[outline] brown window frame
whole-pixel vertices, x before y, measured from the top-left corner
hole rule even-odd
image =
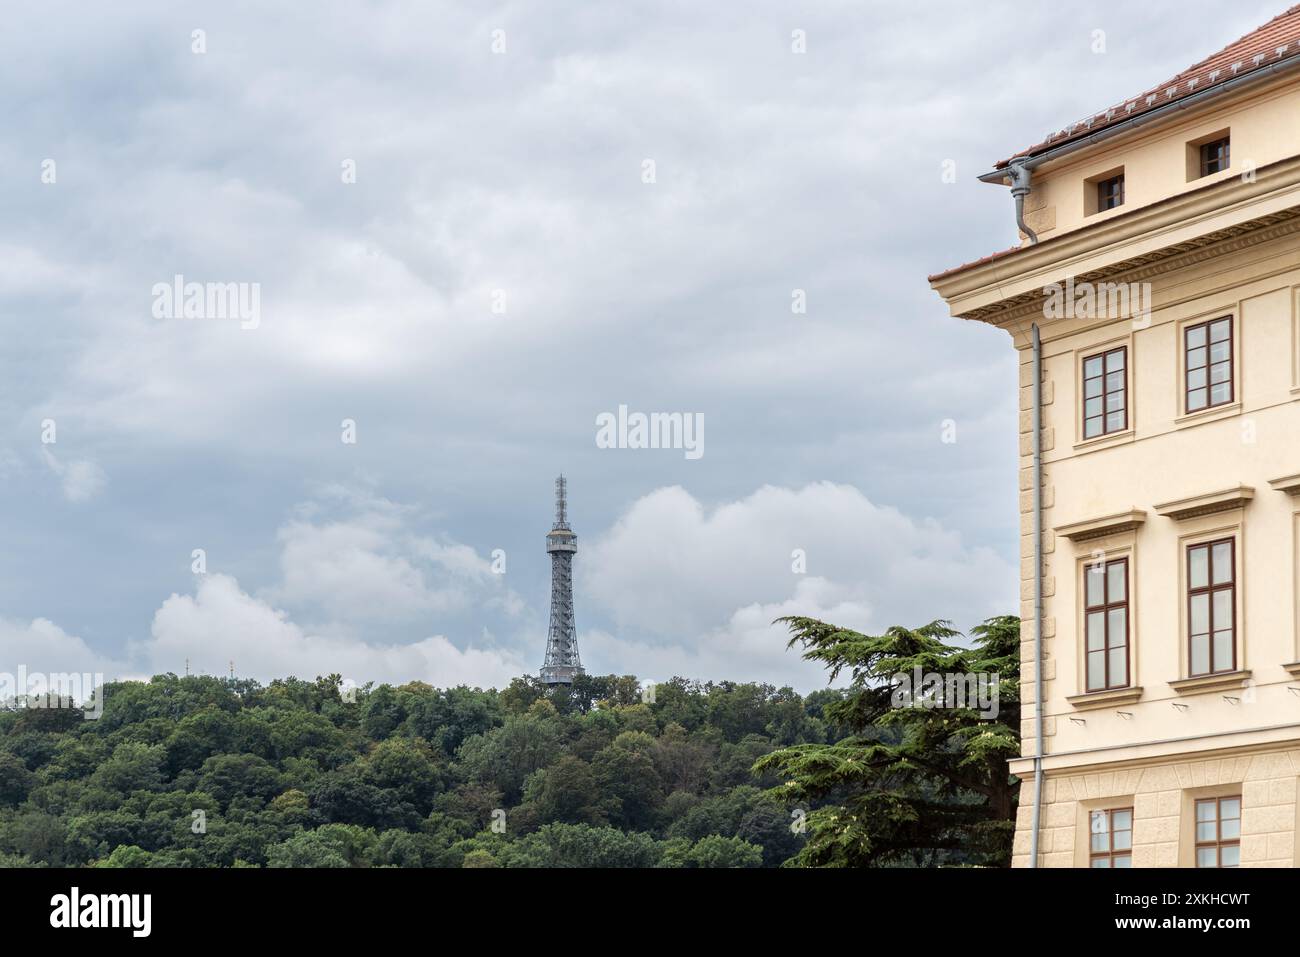
[[[1086,440],[1126,431],[1129,427],[1128,350],[1126,345],[1083,356],[1080,374],[1082,385],[1081,394],[1082,436]],[[1088,416],[1088,383],[1099,378],[1101,382],[1101,392],[1098,397],[1101,401],[1101,431],[1092,435],[1088,435],[1088,421],[1099,416]],[[1122,395],[1123,424],[1115,429],[1108,428],[1109,412],[1107,407],[1109,397],[1116,391]],[[1122,372],[1123,383],[1120,390],[1106,390],[1106,382],[1112,371]],[[1087,373],[1088,363],[1099,358],[1102,364],[1102,375],[1089,377]],[[1110,366],[1111,357],[1121,353],[1123,365],[1120,370],[1112,370]]]
[[[1085,566],[1084,577],[1084,665],[1085,691],[1091,693],[1131,687],[1131,584],[1129,580],[1129,562],[1127,556]],[[1111,683],[1110,652],[1121,645],[1111,641],[1110,626],[1110,611],[1124,608],[1124,633],[1122,645],[1125,652],[1124,674],[1122,683]],[[1098,652],[1089,648],[1088,620],[1090,615],[1098,612],[1102,613],[1103,629],[1103,646]],[[1110,568],[1115,565],[1123,565],[1124,599],[1119,601],[1112,601],[1110,595]],[[1102,604],[1094,605],[1089,602],[1088,575],[1097,573],[1099,567],[1102,580]],[[1103,686],[1094,688],[1091,680],[1090,655],[1100,653],[1103,657]]]
[[[1134,821],[1133,807],[1099,808],[1089,812],[1089,867],[1095,867],[1095,861],[1106,859],[1108,868],[1114,869],[1114,861],[1116,857],[1127,857],[1131,866],[1133,849],[1132,836]],[[1093,850],[1091,822],[1096,814],[1106,814],[1107,851]],[[1129,813],[1129,828],[1120,830],[1129,833],[1129,848],[1116,848],[1114,839],[1117,831],[1113,824],[1115,813]]]
[[[1183,341],[1184,379],[1184,410],[1187,415],[1229,405],[1235,401],[1235,330],[1234,316],[1229,314],[1184,327]],[[1229,358],[1213,363],[1210,358],[1211,338],[1211,327],[1221,322],[1228,322],[1227,346]],[[1218,402],[1212,400],[1211,369],[1226,362],[1228,369],[1227,383],[1228,396]],[[1203,364],[1192,367],[1190,354],[1194,348],[1205,350],[1205,360]],[[1203,386],[1191,387],[1191,372],[1205,369],[1205,382]],[[1206,403],[1196,408],[1192,408],[1191,395],[1195,391],[1204,391]],[[1192,333],[1204,329],[1204,345],[1195,347],[1189,345]]]
[[[1224,136],[1199,145],[1199,160],[1200,176],[1203,177],[1230,169],[1230,136]],[[1211,151],[1216,150],[1222,146],[1221,154],[1217,153],[1212,155]],[[1209,169],[1210,165],[1222,163],[1215,169]]]
[[[1202,677],[1218,674],[1228,674],[1237,671],[1237,594],[1236,537],[1230,536],[1213,540],[1188,545],[1186,550],[1187,600],[1187,629],[1188,677]],[[1214,594],[1229,590],[1232,619],[1230,630],[1230,642],[1231,658],[1230,667],[1223,669],[1215,669],[1215,635],[1221,628],[1215,629],[1214,612]],[[1194,598],[1203,595],[1207,597],[1208,671],[1200,672],[1195,671],[1193,652],[1193,619],[1192,606]],[[1229,545],[1229,568],[1232,576],[1227,583],[1216,583],[1214,576],[1213,548],[1222,544]],[[1206,553],[1206,585],[1198,587],[1192,586],[1192,553],[1203,548]]]
[[[1116,175],[1096,182],[1096,189],[1097,211],[1102,212],[1122,206],[1125,201],[1125,180],[1123,172]]]
[[[1193,823],[1195,840],[1194,862],[1196,867],[1200,868],[1200,850],[1211,848],[1215,848],[1216,868],[1223,868],[1222,859],[1222,850],[1226,847],[1240,847],[1240,830],[1243,808],[1241,794],[1212,798],[1196,799],[1193,810]],[[1202,841],[1198,838],[1200,821],[1199,809],[1203,804],[1215,804],[1215,840]],[[1238,816],[1226,820],[1236,820],[1238,824],[1238,837],[1226,839],[1222,838],[1222,826],[1225,819],[1222,813],[1222,805],[1223,801],[1237,801]],[[1226,867],[1240,867],[1240,863]],[[1238,850],[1238,860],[1240,860],[1240,850]]]

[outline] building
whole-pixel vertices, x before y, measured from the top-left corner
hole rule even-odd
[[[1068,127],[999,164],[981,180],[1009,186],[1021,244],[929,278],[954,315],[1008,331],[1019,356],[1021,566],[1024,714],[1021,757],[1010,768],[1023,782],[1013,858],[1015,866],[1295,866],[1300,764],[1300,292],[1300,7],[1295,7],[1176,77]]]
[[[556,480],[556,517],[552,528],[546,537],[546,549],[552,559],[552,578],[549,628],[544,663],[540,673],[541,680],[546,686],[571,685],[575,678],[585,673],[580,661],[577,644],[572,587],[572,560],[577,551],[577,537],[570,528],[567,518],[567,482],[562,474]]]

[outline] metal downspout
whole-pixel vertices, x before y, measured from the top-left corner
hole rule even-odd
[[[1033,362],[1032,379],[1033,397],[1032,401],[1033,463],[1032,473],[1033,493],[1034,619],[1035,752],[1034,757],[1034,798],[1031,831],[1031,867],[1039,867],[1039,840],[1043,785],[1043,752],[1044,746],[1042,644],[1043,610],[1042,463],[1041,419],[1042,383],[1042,348],[1038,325],[1034,322],[1031,327]]]
[[[1026,224],[1024,217],[1024,200],[1031,190],[1031,167],[1024,161],[1014,161],[1005,171],[1011,182],[1011,193],[1015,202],[1015,211],[1017,226],[1029,238],[1030,244],[1038,244],[1037,234]]]

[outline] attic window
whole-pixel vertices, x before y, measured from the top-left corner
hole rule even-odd
[[[1190,182],[1228,170],[1231,164],[1230,149],[1230,130],[1222,129],[1189,141],[1187,145],[1187,180]]]
[[[1097,191],[1097,208],[1099,212],[1115,208],[1121,206],[1124,201],[1124,176],[1120,175],[1099,181],[1096,185]]]
[[[1206,176],[1223,171],[1229,168],[1230,142],[1228,136],[1211,142],[1203,144],[1199,147],[1200,157],[1200,176]]]

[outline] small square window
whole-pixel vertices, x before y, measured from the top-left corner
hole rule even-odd
[[[1199,149],[1200,165],[1200,176],[1206,176],[1226,170],[1230,167],[1230,141],[1228,137],[1225,137],[1200,145]]]
[[[1097,182],[1097,209],[1100,212],[1118,207],[1124,204],[1124,176],[1121,174],[1116,176]]]

